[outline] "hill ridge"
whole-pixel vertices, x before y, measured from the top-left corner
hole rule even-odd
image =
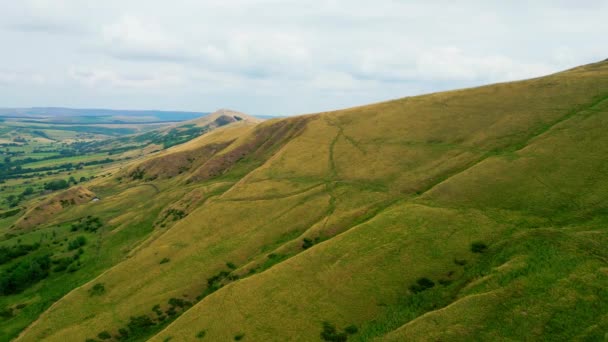
[[[603,337],[607,307],[596,303],[608,303],[605,243],[608,181],[603,177],[608,140],[603,132],[608,122],[608,63],[596,63],[535,79],[400,99],[343,110],[267,121],[249,125],[228,125],[163,153],[164,164],[177,166],[176,172],[164,175],[153,172],[153,157],[89,186],[92,191],[109,194],[100,202],[66,210],[63,218],[95,212],[108,222],[104,236],[111,237],[143,225],[150,228],[148,240],[97,278],[70,292],[41,315],[17,340],[22,341],[93,338],[105,331],[117,337],[122,329],[131,335],[150,340],[196,340],[199,334],[216,341],[243,338],[254,340],[316,340],[322,335],[351,340],[459,340],[505,338],[571,339]],[[141,188],[135,205],[131,186],[147,182],[161,185],[158,195]],[[96,297],[89,293],[97,283],[104,284],[105,293]],[[180,173],[177,158],[190,165]],[[115,206],[134,206],[129,211],[116,211]],[[557,192],[538,182],[561,187]],[[79,312],[87,312],[90,318],[83,320]]]

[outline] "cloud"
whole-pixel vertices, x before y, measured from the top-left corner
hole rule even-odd
[[[238,32],[228,35],[220,41],[211,42],[201,47],[195,55],[198,66],[227,72],[240,74],[249,78],[257,78],[282,77],[301,78],[305,76],[305,72],[309,70],[312,56],[307,44],[296,35],[274,32],[267,32],[254,34],[247,32]]]
[[[179,85],[185,81],[179,76],[174,74],[160,73],[122,73],[111,69],[103,68],[71,67],[69,73],[71,78],[88,87],[95,88],[104,87],[133,88],[138,89],[168,87]]]
[[[5,30],[29,33],[59,35],[84,34],[87,26],[80,22],[80,18],[69,15],[68,5],[68,1],[64,0],[58,0],[54,1],[48,0],[25,0],[18,2],[12,2],[7,8],[3,8],[6,15],[2,16],[2,26]]]
[[[160,0],[104,0],[24,0],[1,2],[0,10],[0,41],[7,47],[0,57],[0,81],[3,85],[0,101],[6,105],[17,105],[15,98],[36,101],[80,101],[90,106],[152,107],[159,105],[185,109],[202,110],[229,105],[251,112],[284,114],[315,111],[446,89],[533,77],[608,57],[604,46],[600,44],[608,32],[608,22],[604,19],[608,3],[600,0],[584,0],[575,6],[567,1],[504,2],[470,1],[456,3],[442,0],[434,2],[382,0],[372,2],[361,0],[302,1],[290,0],[259,0],[209,1],[187,0],[171,3]],[[60,91],[78,96],[56,96]],[[26,85],[39,84],[35,91]]]
[[[104,26],[101,31],[102,50],[119,59],[150,61],[168,61],[179,62],[187,59],[186,51],[184,51],[180,48],[176,38],[171,36],[164,31],[159,24],[152,22],[147,22],[137,16],[131,15],[123,15],[119,21]]]
[[[6,71],[0,70],[0,84],[11,85],[15,84],[24,85],[34,85],[38,86],[47,84],[48,80],[45,76],[37,73],[33,73],[16,71]]]

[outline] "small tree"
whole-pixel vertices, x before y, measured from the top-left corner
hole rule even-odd
[[[473,242],[471,245],[471,251],[474,253],[482,253],[486,251],[488,247],[487,246],[485,243],[481,242]]]
[[[89,295],[92,296],[97,296],[101,295],[105,293],[105,287],[103,283],[96,283],[89,291]]]
[[[304,238],[303,241],[302,247],[303,249],[307,249],[313,246],[314,244],[313,240],[312,240],[308,238]]]
[[[410,290],[415,293],[418,293],[426,290],[431,288],[435,286],[435,283],[431,280],[425,277],[421,278],[419,278],[416,282],[416,283],[410,286]]]

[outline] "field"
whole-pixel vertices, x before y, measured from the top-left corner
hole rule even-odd
[[[608,327],[608,232],[608,163],[605,157],[608,152],[608,61],[536,79],[413,97],[344,110],[258,122],[237,119],[184,142],[179,134],[210,125],[187,123],[178,130],[148,135],[158,152],[97,166],[86,181],[26,201],[22,211],[0,221],[7,262],[1,265],[0,339],[23,341],[199,341],[270,341],[549,340],[603,340]],[[115,150],[138,142],[130,137],[111,146]],[[104,156],[90,154],[91,161]],[[26,184],[13,184],[18,191]]]

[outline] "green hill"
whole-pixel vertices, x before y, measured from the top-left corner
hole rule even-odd
[[[535,79],[400,99],[351,109],[254,123],[234,122],[184,144],[132,164],[86,186],[102,200],[68,206],[33,231],[13,228],[6,243],[18,238],[54,243],[57,235],[71,243],[81,231],[87,238],[79,268],[70,273],[52,272],[23,291],[0,298],[0,304],[13,311],[0,324],[6,339],[25,327],[17,341],[151,340],[156,341],[255,341],[482,340],[603,340],[608,327],[608,176],[608,62],[602,62]]]

